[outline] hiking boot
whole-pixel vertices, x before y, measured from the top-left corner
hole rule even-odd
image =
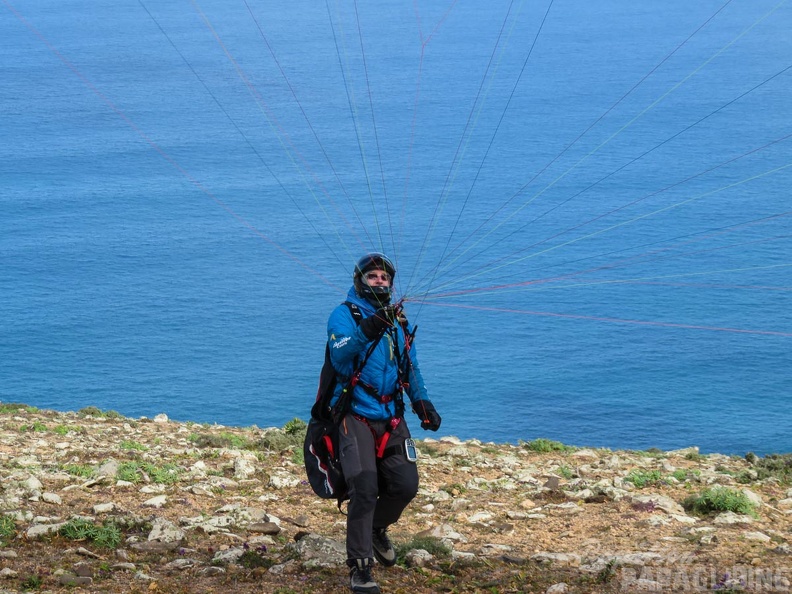
[[[351,565],[350,576],[350,588],[353,593],[366,594],[380,594],[380,589],[377,583],[373,579],[371,572],[371,559],[354,559],[347,562]]]
[[[396,564],[397,558],[396,552],[386,532],[387,528],[374,528],[372,535],[372,545],[374,554],[376,558],[383,566],[390,567]]]

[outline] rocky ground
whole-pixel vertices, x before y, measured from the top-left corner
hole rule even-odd
[[[93,408],[67,414],[0,402],[0,591],[297,593],[348,592],[344,556],[344,519],[333,503],[316,498],[304,482],[300,422],[278,429],[241,428],[171,422],[163,414],[153,419],[132,419]],[[789,456],[742,458],[699,454],[696,447],[667,453],[576,449],[542,439],[509,446],[447,438],[419,440],[422,490],[391,534],[401,557],[396,568],[375,568],[383,593],[586,593],[704,591],[789,592],[792,578],[792,461]]]

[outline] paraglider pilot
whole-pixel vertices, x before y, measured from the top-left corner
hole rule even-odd
[[[396,564],[396,553],[386,531],[397,521],[418,490],[418,478],[415,450],[404,415],[406,396],[412,409],[420,419],[422,428],[434,431],[440,428],[441,418],[430,400],[416,358],[415,347],[412,343],[414,332],[404,316],[401,305],[391,302],[396,268],[391,260],[382,253],[368,253],[358,261],[353,271],[353,287],[348,291],[347,302],[355,304],[362,315],[358,323],[347,305],[341,303],[330,315],[327,328],[331,361],[340,378],[350,378],[360,372],[351,389],[349,410],[340,422],[339,439],[340,460],[349,491],[346,545],[352,592],[367,594],[378,594],[381,590],[372,577],[371,570],[374,556],[385,567]],[[348,382],[339,381],[334,397],[337,402]],[[359,370],[360,361],[365,359],[365,365]]]

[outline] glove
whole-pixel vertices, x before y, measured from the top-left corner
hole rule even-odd
[[[401,323],[403,315],[401,305],[391,304],[378,309],[374,314],[360,321],[360,326],[362,331],[369,340],[374,340],[383,332],[397,321]]]
[[[441,418],[431,401],[425,400],[420,400],[412,404],[413,410],[421,420],[421,427],[425,430],[437,431],[440,427],[441,423]]]
[[[377,310],[374,314],[361,320],[359,325],[366,338],[373,340],[382,334],[385,330],[393,325],[394,314],[393,311],[394,306],[387,306]]]

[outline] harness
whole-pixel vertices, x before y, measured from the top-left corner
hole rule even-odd
[[[383,404],[394,402],[394,413],[387,422],[385,431],[379,436],[367,419],[357,414],[352,415],[368,426],[374,438],[377,458],[381,459],[402,451],[401,443],[388,447],[388,442],[392,433],[403,419],[404,409],[404,392],[410,388],[409,377],[411,366],[409,355],[417,326],[409,333],[406,318],[400,317],[398,322],[404,336],[404,350],[399,350],[398,329],[394,325],[384,332],[369,346],[363,359],[358,365],[357,360],[355,370],[349,379],[337,374],[340,380],[345,381],[345,385],[339,398],[332,410],[334,420],[339,423],[348,411],[351,405],[352,392],[357,385],[367,394]],[[397,382],[392,393],[381,395],[376,387],[362,380],[360,376],[367,361],[379,343],[387,333],[390,337],[397,365]],[[357,304],[345,302],[358,326],[363,316]]]

